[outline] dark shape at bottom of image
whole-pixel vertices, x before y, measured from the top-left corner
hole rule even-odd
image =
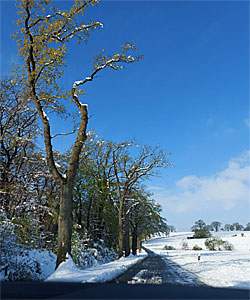
[[[1,282],[1,299],[239,299],[249,299],[249,290],[244,290],[225,288],[199,287],[192,287],[183,285],[165,284],[128,284],[106,283],[93,283],[81,284],[82,283],[51,282],[47,283],[43,282]]]

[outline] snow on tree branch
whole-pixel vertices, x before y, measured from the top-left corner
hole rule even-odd
[[[143,59],[143,56],[138,56],[134,57],[130,55],[126,55],[129,50],[135,51],[136,50],[135,46],[133,42],[130,43],[126,43],[125,45],[122,45],[122,50],[121,54],[115,53],[112,57],[110,56],[104,56],[101,54],[95,56],[94,66],[94,70],[92,74],[84,79],[83,80],[75,81],[73,85],[73,89],[76,89],[78,86],[83,85],[88,82],[93,80],[97,73],[106,68],[110,68],[116,70],[122,69],[122,66],[119,65],[123,63],[127,64],[139,61]]]

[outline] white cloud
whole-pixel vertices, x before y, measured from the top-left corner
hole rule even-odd
[[[209,177],[199,177],[195,175],[190,176],[186,176],[176,182],[176,188],[170,191],[164,190],[157,190],[154,194],[155,199],[164,207],[173,212],[180,213],[186,213],[191,212],[220,210],[225,211],[233,209],[240,206],[244,206],[248,207],[249,201],[250,166],[249,163],[250,153],[248,150],[239,157],[229,161],[227,168]]]
[[[165,191],[165,188],[156,186],[147,186],[147,188],[151,191]]]

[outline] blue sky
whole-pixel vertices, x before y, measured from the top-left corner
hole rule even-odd
[[[159,144],[165,151],[173,153],[170,158],[175,164],[175,168],[162,170],[160,178],[154,178],[146,183],[156,199],[163,207],[163,215],[180,230],[189,230],[196,220],[202,218],[207,223],[217,220],[224,224],[238,221],[244,225],[250,221],[249,198],[249,7],[249,1],[102,1],[95,7],[91,7],[86,13],[85,20],[92,19],[103,23],[105,27],[92,33],[87,46],[74,44],[69,47],[67,67],[63,81],[64,88],[70,88],[75,80],[81,80],[92,73],[92,56],[99,49],[105,49],[108,54],[118,51],[124,42],[134,40],[138,49],[138,54],[144,54],[144,60],[138,63],[129,65],[122,71],[105,71],[85,88],[86,96],[84,100],[88,105],[90,116],[89,127],[105,138],[116,141],[122,141],[135,138],[144,144]],[[1,1],[1,75],[9,74],[11,61],[20,62],[16,54],[15,43],[9,35],[16,27],[11,23],[15,17],[14,1]],[[69,124],[52,119],[54,131],[66,129]],[[68,138],[65,140],[57,139],[54,146],[63,150],[72,141]],[[61,7],[69,7],[72,1],[57,2]]]

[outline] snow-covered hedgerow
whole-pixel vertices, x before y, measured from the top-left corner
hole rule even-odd
[[[0,234],[1,255],[0,256],[0,280],[11,281],[27,281],[42,280],[46,279],[49,275],[53,273],[55,269],[56,256],[52,252],[33,249],[28,246],[17,243],[17,237],[14,233],[14,226],[6,217],[2,211],[1,215]]]

